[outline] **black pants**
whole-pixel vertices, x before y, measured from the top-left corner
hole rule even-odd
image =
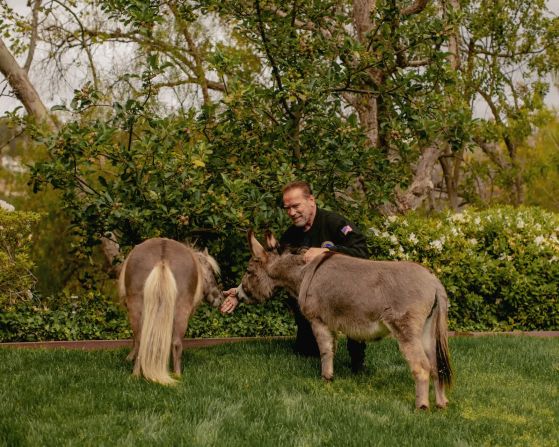
[[[301,313],[297,300],[293,298],[288,298],[288,304],[294,315],[297,328],[297,332],[295,344],[295,351],[300,354],[310,356],[319,357],[320,355],[317,343],[310,324],[306,318]],[[351,360],[351,366],[353,371],[357,371],[363,368],[366,343],[347,338],[347,347]]]

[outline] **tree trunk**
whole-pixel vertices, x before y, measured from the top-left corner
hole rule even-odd
[[[397,190],[395,196],[393,203],[384,205],[380,208],[380,212],[385,215],[398,214],[403,214],[411,210],[418,208],[427,197],[433,187],[431,176],[433,168],[442,152],[441,146],[438,142],[434,142],[433,144],[424,149],[416,165],[411,185],[404,191]]]
[[[448,202],[452,210],[457,211],[459,207],[459,197],[458,193],[459,177],[461,161],[460,157],[455,156],[449,148],[447,148],[444,155],[439,158],[443,173],[444,182],[446,186]]]
[[[30,116],[35,118],[39,122],[45,122],[52,130],[56,129],[56,125],[50,116],[47,109],[43,103],[29,79],[25,70],[21,68],[11,53],[6,46],[2,38],[0,36],[0,70],[13,90],[15,95],[21,102]]]

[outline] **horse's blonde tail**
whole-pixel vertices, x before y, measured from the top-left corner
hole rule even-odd
[[[138,358],[142,375],[148,380],[166,385],[175,384],[176,380],[171,377],[168,369],[171,347],[175,303],[177,295],[177,286],[172,272],[165,261],[160,261],[152,270],[145,282],[143,296],[143,312],[140,342]]]
[[[448,298],[443,286],[441,284],[436,293],[437,305],[437,313],[435,316],[435,328],[436,350],[436,358],[438,374],[438,379],[440,384],[448,387],[452,385],[453,378],[453,374],[450,362],[450,357],[448,345]]]

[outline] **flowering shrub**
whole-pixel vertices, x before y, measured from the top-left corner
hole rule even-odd
[[[559,215],[536,208],[514,208],[506,206],[482,211],[469,210],[456,214],[445,214],[432,219],[413,214],[402,217],[393,216],[368,222],[365,228],[373,259],[411,260],[422,264],[431,269],[441,280],[446,287],[451,305],[449,311],[449,322],[452,330],[510,330],[559,329]]]
[[[37,213],[12,211],[5,202],[0,207],[0,304],[13,303],[19,299],[28,295],[28,291],[33,285],[35,280],[31,272],[33,264],[29,256],[31,245],[31,226],[40,219]]]

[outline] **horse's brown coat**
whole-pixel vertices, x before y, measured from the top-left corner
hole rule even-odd
[[[173,371],[179,377],[181,373],[182,339],[186,330],[189,319],[203,298],[216,307],[222,302],[221,293],[216,283],[215,276],[219,271],[216,262],[206,251],[200,252],[174,240],[163,238],[153,238],[135,246],[126,259],[121,270],[119,280],[119,293],[127,309],[130,323],[134,334],[134,346],[127,359],[135,361],[134,375],[142,375],[149,380],[169,385],[175,381],[168,374],[168,365],[171,349],[173,358]]]
[[[329,381],[333,376],[333,359],[335,344],[335,333],[339,331],[354,339],[371,340],[392,333],[409,365],[416,383],[416,407],[429,408],[429,376],[434,380],[437,407],[445,407],[448,402],[445,393],[445,387],[451,384],[452,374],[449,360],[447,336],[447,317],[448,301],[444,287],[434,275],[421,265],[409,262],[371,261],[338,254],[327,257],[320,256],[306,265],[301,254],[279,253],[276,248],[278,244],[270,233],[267,237],[268,249],[264,249],[250,232],[249,240],[252,256],[239,291],[239,296],[250,303],[252,298],[262,301],[270,297],[276,287],[283,287],[298,300],[302,313],[310,322],[321,353],[322,376]]]

